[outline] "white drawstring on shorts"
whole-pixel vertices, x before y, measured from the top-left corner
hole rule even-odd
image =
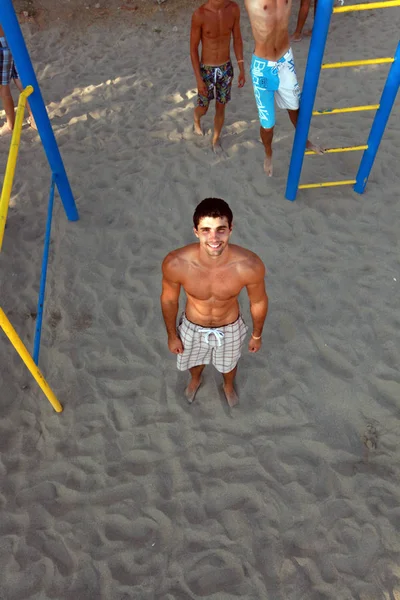
[[[219,347],[222,346],[222,340],[224,337],[224,333],[221,331],[217,329],[213,328],[207,328],[199,327],[198,326],[197,331],[205,334],[203,339],[208,345],[209,343],[209,336],[213,333],[217,341]]]
[[[217,76],[223,77],[223,73],[219,67],[216,67],[214,71],[214,85],[218,84],[217,83]]]

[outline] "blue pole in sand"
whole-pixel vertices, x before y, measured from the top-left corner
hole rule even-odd
[[[55,188],[54,178],[52,178],[48,206],[48,210],[44,246],[41,277],[38,304],[33,353],[33,359],[36,365],[38,365],[40,348],[42,324],[44,308],[45,292],[47,272],[48,261],[50,242],[53,208]]]
[[[29,102],[48,161],[56,182],[67,217],[71,221],[77,221],[79,217],[69,182],[52,128],[29,55],[11,0],[0,0],[1,6],[1,23],[24,88],[31,84],[35,90],[29,98]]]
[[[291,201],[295,200],[300,179],[310,124],[322,63],[333,7],[334,0],[318,0],[317,9],[313,29],[303,86],[299,113],[293,145],[286,190],[286,198]]]
[[[361,194],[364,192],[368,179],[371,170],[392,109],[400,84],[400,43],[399,41],[392,65],[387,78],[382,94],[379,107],[375,115],[367,143],[368,147],[364,152],[356,178],[356,183],[353,190]]]

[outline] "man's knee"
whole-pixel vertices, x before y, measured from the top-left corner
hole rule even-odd
[[[237,368],[238,368],[237,363],[234,368],[227,372],[222,372],[223,377],[224,379],[228,379],[236,376]]]
[[[10,86],[8,85],[0,85],[0,97],[4,98],[11,97],[11,93]]]
[[[204,106],[198,105],[195,109],[195,115],[197,114],[198,117],[202,117],[205,116],[208,111],[209,105]]]
[[[224,114],[226,105],[226,103],[223,103],[216,101],[216,112],[219,114]]]

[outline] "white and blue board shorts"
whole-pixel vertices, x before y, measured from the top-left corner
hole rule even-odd
[[[292,50],[290,49],[277,61],[270,61],[253,55],[250,69],[253,85],[254,93],[258,110],[260,123],[263,128],[270,129],[275,125],[275,114],[274,97],[279,108],[286,109],[295,110],[299,108],[301,94],[296,74]]]

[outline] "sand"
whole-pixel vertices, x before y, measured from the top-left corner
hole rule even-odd
[[[268,180],[262,171],[263,155],[251,85],[233,91],[223,136],[224,156],[216,158],[210,150],[212,115],[205,117],[206,136],[201,140],[191,133],[195,83],[188,54],[188,27],[190,10],[174,22],[163,22],[162,13],[141,26],[98,21],[82,32],[57,25],[41,30],[26,22],[23,29],[80,212],[80,221],[69,223],[56,196],[40,366],[65,409],[56,415],[5,337],[1,333],[0,412],[0,599],[145,600],[234,599],[261,600],[400,600],[399,479],[400,338],[398,221],[399,215],[399,103],[395,106],[364,196],[356,195],[350,187],[300,192],[294,204],[283,198],[294,131],[285,112],[278,112],[275,145],[275,176]],[[221,394],[221,377],[210,367],[192,406],[182,397],[187,375],[176,372],[174,357],[169,353],[159,305],[161,259],[171,250],[192,241],[191,216],[198,201],[212,194],[228,200],[235,216],[233,241],[257,252],[266,264],[270,307],[262,350],[254,356],[244,351],[236,382],[242,403],[231,411]],[[25,126],[1,260],[1,305],[28,348],[32,347],[50,174],[38,135]],[[328,61],[393,55],[397,44],[399,9],[334,17],[324,60]],[[322,74],[315,108],[379,102],[387,66]],[[373,113],[314,118],[311,133],[318,142],[330,146],[366,143]],[[302,182],[354,178],[360,153],[306,158]],[[299,80],[303,78],[309,41],[294,45]],[[247,66],[253,45],[247,15],[243,11],[242,26]],[[9,143],[0,141],[0,161],[4,171]],[[245,320],[251,321],[245,293],[241,299]]]

